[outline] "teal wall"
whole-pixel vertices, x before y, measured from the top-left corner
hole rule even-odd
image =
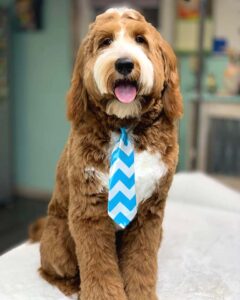
[[[72,46],[70,28],[71,24],[70,19],[70,1],[66,0],[51,0],[49,1],[44,1],[44,29],[40,31],[30,32],[18,32],[13,27],[12,34],[12,62],[11,79],[12,98],[13,136],[13,164],[14,168],[13,173],[15,187],[24,189],[48,192],[52,190],[54,182],[56,164],[59,156],[67,137],[69,129],[69,125],[67,121],[65,112],[66,106],[65,96],[69,86],[72,64]],[[10,4],[12,7],[13,0],[0,0],[0,4]]]

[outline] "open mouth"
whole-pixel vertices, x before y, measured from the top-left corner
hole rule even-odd
[[[115,83],[114,89],[114,93],[116,97],[120,102],[125,103],[131,103],[136,97],[138,88],[137,86],[137,82],[126,79],[121,79],[123,80],[117,80]]]

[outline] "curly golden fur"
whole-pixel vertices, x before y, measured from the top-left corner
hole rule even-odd
[[[177,121],[182,114],[182,105],[175,56],[171,48],[152,25],[147,22],[141,14],[133,10],[125,10],[121,12],[113,9],[97,17],[92,25],[78,52],[70,90],[68,96],[68,117],[72,124],[70,135],[57,167],[56,185],[49,205],[47,218],[41,239],[40,249],[41,255],[41,273],[43,277],[67,294],[78,290],[80,300],[156,300],[157,253],[160,246],[165,203],[175,170],[178,158]],[[158,154],[167,170],[156,185],[150,196],[139,203],[137,215],[127,228],[119,232],[107,212],[108,190],[101,175],[109,173],[109,151],[111,147],[111,137],[113,133],[118,134],[120,126],[129,128],[134,141],[135,153],[140,154],[146,151],[152,155]],[[134,102],[135,108],[119,102],[113,92],[114,83],[119,77],[114,67],[114,61],[117,52],[113,49],[115,44],[102,46],[102,40],[111,37],[112,43],[121,33],[129,44],[143,60],[138,60],[138,55],[132,57],[135,66],[129,78],[138,82],[138,94]],[[101,67],[102,77],[98,78],[99,68],[93,72],[99,58],[107,53],[111,53],[106,60],[106,64]],[[137,45],[135,39],[136,35],[144,36]],[[143,74],[144,67],[149,70],[149,74]],[[152,67],[152,82],[150,77]]]

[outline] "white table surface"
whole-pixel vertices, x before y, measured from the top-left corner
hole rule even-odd
[[[176,174],[169,197],[164,222],[164,235],[162,245],[159,252],[159,269],[157,290],[160,300],[240,300],[240,194],[229,189],[202,174]],[[76,296],[66,297],[56,288],[50,285],[41,278],[37,271],[39,264],[39,245],[25,243],[5,254],[0,257],[0,300],[52,300],[77,299]]]

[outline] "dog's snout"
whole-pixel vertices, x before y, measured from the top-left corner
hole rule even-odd
[[[125,76],[129,74],[130,74],[134,67],[134,65],[133,61],[129,58],[119,58],[115,63],[115,67],[117,71],[121,74]]]

